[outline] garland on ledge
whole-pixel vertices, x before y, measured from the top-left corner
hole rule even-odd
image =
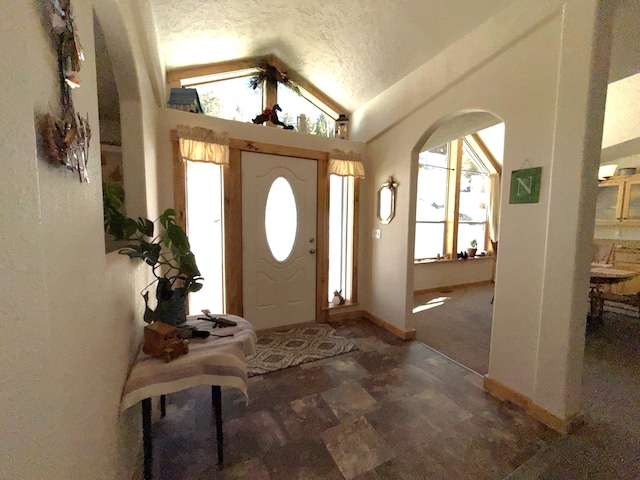
[[[273,85],[280,83],[288,87],[298,94],[300,94],[300,90],[297,84],[288,77],[287,72],[280,71],[278,68],[265,61],[261,61],[257,68],[259,72],[250,78],[250,86],[255,90],[265,81],[269,84]]]
[[[49,113],[37,116],[37,123],[41,138],[45,157],[48,163],[57,166],[63,166],[78,173],[80,182],[89,183],[87,168],[91,131],[87,114],[85,118],[75,112],[71,95],[71,89],[80,87],[80,80],[78,76],[84,56],[74,25],[72,14],[71,0],[48,0],[47,4],[52,37],[56,43],[58,59],[58,69],[60,88],[61,116],[57,117]]]

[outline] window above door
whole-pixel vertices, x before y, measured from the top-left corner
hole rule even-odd
[[[280,107],[279,117],[285,124],[295,126],[296,130],[310,134],[329,137],[334,137],[335,122],[339,115],[348,113],[339,105],[293,72],[288,72],[288,68],[274,56],[267,56],[177,70],[167,72],[167,82],[171,88],[196,88],[204,114],[235,121],[249,122],[266,109],[270,109],[277,103]],[[271,86],[267,80],[254,81],[263,70],[264,65],[275,68],[277,72],[286,74],[286,82]]]

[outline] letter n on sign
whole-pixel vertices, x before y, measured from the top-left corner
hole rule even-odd
[[[511,176],[510,197],[510,204],[527,203],[538,203],[539,199],[542,167],[532,168],[513,171]]]

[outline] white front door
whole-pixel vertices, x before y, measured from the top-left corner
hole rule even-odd
[[[243,277],[243,316],[258,329],[315,321],[316,251],[316,209],[317,165],[316,161],[282,156],[242,152]]]

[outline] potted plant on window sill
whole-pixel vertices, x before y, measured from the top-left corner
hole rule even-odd
[[[474,239],[470,242],[470,246],[467,250],[468,257],[473,258],[476,256],[477,248],[477,241],[478,240]]]
[[[185,231],[175,222],[176,212],[172,209],[167,209],[156,220],[162,226],[157,234],[155,222],[145,218],[140,218],[136,221],[123,215],[118,208],[114,209],[110,199],[103,196],[105,212],[105,231],[113,235],[118,240],[126,240],[126,245],[119,249],[119,253],[134,258],[142,259],[151,267],[155,280],[141,291],[145,304],[144,320],[148,323],[159,321],[172,325],[177,325],[186,322],[186,301],[188,293],[199,291],[202,287],[202,278]],[[149,287],[156,283],[156,306],[153,310],[149,304]]]

